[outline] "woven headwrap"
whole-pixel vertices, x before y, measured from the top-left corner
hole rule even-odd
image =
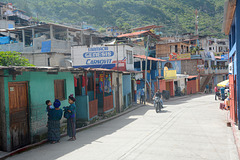
[[[73,96],[73,94],[72,94],[69,96],[69,100],[70,98],[74,103],[76,100]]]
[[[53,104],[55,108],[59,108],[61,106],[61,102],[57,99],[53,102],[55,103]]]

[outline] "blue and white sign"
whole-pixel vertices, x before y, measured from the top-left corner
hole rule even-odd
[[[228,54],[224,54],[226,55],[221,55],[221,60],[228,60]]]
[[[114,51],[109,50],[109,48],[107,47],[96,47],[92,48],[88,48],[88,51],[84,53],[83,54],[83,60],[86,61],[86,65],[94,65],[111,64],[113,61],[112,57],[113,58],[114,56]]]
[[[131,52],[132,54],[133,50],[134,49],[130,46],[126,45],[120,45],[118,46],[114,45],[104,46],[100,45],[96,45],[89,48],[86,46],[76,46],[72,47],[71,57],[73,62],[73,67],[78,68],[78,67],[89,68],[100,68],[113,69],[126,70],[126,68],[133,70],[134,68],[134,64],[127,64],[126,61],[127,53]],[[118,60],[118,68],[117,65],[117,58]]]

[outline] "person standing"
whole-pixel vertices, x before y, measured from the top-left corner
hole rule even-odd
[[[221,87],[223,88],[220,88],[222,100],[224,101],[225,99],[225,87]]]
[[[59,142],[60,138],[60,121],[62,117],[63,112],[62,109],[59,108],[61,104],[61,102],[57,99],[56,99],[53,106],[54,106],[54,109],[49,110],[48,113],[48,141],[53,144],[56,144],[54,143]]]
[[[142,103],[145,102],[145,93],[144,86],[140,93],[140,104],[144,104]]]
[[[67,134],[70,138],[69,141],[75,141],[76,139],[76,119],[75,117],[76,107],[74,103],[76,100],[73,96],[73,95],[72,93],[69,97],[68,101],[70,105],[67,107],[66,108],[66,112],[70,113],[69,114],[69,117],[67,119]]]
[[[216,85],[214,89],[215,95],[215,100],[217,100],[217,96],[219,95],[218,87]]]

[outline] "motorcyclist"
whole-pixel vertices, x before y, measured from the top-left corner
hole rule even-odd
[[[160,101],[163,108],[162,94],[159,89],[158,91],[157,89],[157,92],[155,94],[153,99],[155,100],[155,97],[161,98],[160,99]],[[155,101],[154,102],[154,107],[155,105]]]

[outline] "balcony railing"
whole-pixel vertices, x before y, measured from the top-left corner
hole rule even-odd
[[[204,75],[213,74],[227,74],[228,72],[228,68],[226,67],[221,67],[217,68],[205,68],[204,70],[200,71],[200,74],[206,74]]]

